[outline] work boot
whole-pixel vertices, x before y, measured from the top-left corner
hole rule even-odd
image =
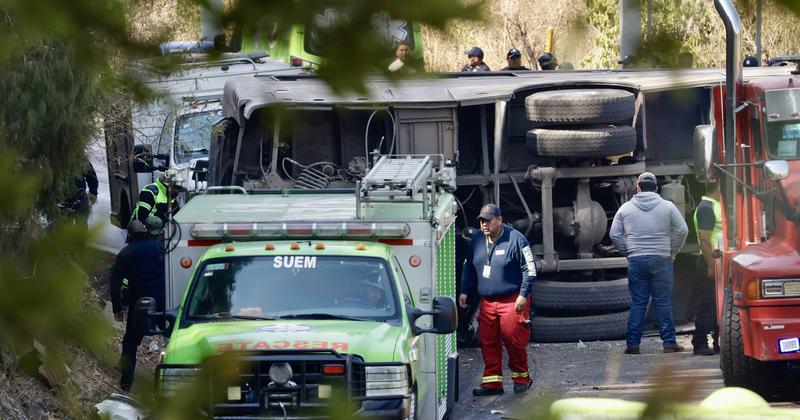
[[[693,350],[693,355],[706,356],[713,356],[715,353],[712,349],[706,346],[707,347],[695,347]]]
[[[532,381],[530,378],[527,383],[514,383],[514,393],[517,394],[523,393],[527,391],[532,385]]]
[[[678,344],[673,344],[675,345],[664,346],[663,349],[663,353],[674,353],[681,352],[686,349],[684,349],[684,347]]]
[[[502,395],[505,391],[501,388],[480,387],[473,389],[473,396],[480,397],[485,396],[489,396]]]
[[[624,350],[624,354],[640,354],[640,350],[639,347],[628,347]]]

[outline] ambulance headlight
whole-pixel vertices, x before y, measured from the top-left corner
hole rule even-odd
[[[156,387],[157,391],[156,395],[160,397],[171,397],[181,390],[191,385],[198,379],[200,372],[200,367],[172,367],[168,365],[163,365],[158,368],[156,380]]]
[[[410,371],[408,365],[383,365],[379,366],[369,365],[365,368],[366,377],[365,378],[366,397],[389,396],[406,396],[410,391]]]
[[[800,296],[800,279],[795,278],[793,279],[765,279],[761,281],[761,289],[762,297],[766,298],[777,297],[795,297]]]

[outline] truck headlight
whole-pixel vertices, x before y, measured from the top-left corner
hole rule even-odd
[[[766,279],[761,281],[761,289],[762,297],[766,298],[779,297],[796,297],[800,296],[800,279]]]
[[[158,369],[156,380],[157,394],[160,397],[171,397],[177,392],[189,386],[196,381],[200,373],[200,367],[173,367],[165,366]]]
[[[406,396],[410,391],[410,373],[407,365],[395,365],[373,366],[365,366],[366,394],[367,397],[380,396]]]

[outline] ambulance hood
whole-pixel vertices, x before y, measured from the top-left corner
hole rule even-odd
[[[328,350],[361,356],[366,362],[383,362],[396,360],[395,349],[402,327],[393,326],[386,322],[328,320],[292,320],[292,322],[282,321],[268,321],[256,322],[246,321],[201,323],[179,330],[168,345],[166,363],[171,364],[192,364],[199,363],[206,357],[232,351],[309,350],[315,349]]]

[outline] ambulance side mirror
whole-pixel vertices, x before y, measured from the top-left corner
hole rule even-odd
[[[150,297],[144,297],[137,300],[133,309],[133,328],[143,335],[156,335],[161,334],[168,337],[171,333],[176,319],[176,311],[156,312],[156,302],[154,298]]]
[[[448,334],[455,332],[457,328],[457,309],[455,301],[452,297],[446,296],[441,296],[434,298],[431,311],[424,311],[414,307],[411,314],[412,324],[415,324],[420,317],[426,315],[433,315],[433,328],[429,329],[424,329],[413,325],[413,333],[417,335],[425,333]]]

